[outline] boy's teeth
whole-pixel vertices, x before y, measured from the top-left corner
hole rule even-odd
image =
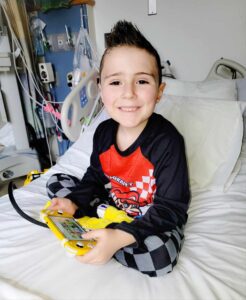
[[[137,107],[120,107],[120,109],[124,111],[131,112],[137,110]]]

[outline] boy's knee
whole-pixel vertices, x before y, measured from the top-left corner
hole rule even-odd
[[[138,270],[139,271],[152,277],[162,276],[172,271],[178,260],[180,250],[181,250],[183,238],[183,232],[180,230],[173,230],[172,232],[168,232],[163,234],[159,236],[150,236],[145,239],[143,243],[144,245],[142,249],[138,248],[134,248],[126,247],[116,253],[115,256],[116,260],[117,260],[124,265]]]
[[[59,197],[65,197],[70,193],[72,192],[76,185],[79,181],[78,178],[74,177],[75,176],[59,173],[51,176],[48,180],[46,184],[46,187],[47,193],[50,198]]]
[[[181,240],[177,241],[172,235],[170,237],[166,236],[163,238],[159,236],[150,236],[145,239],[144,242],[148,251],[147,252],[152,261],[153,267],[153,272],[151,276],[162,276],[172,271],[178,260],[180,250]],[[142,263],[145,263],[144,259]]]

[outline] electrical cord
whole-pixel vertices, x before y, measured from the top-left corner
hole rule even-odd
[[[48,228],[47,224],[46,224],[35,219],[26,214],[18,205],[14,197],[14,190],[17,189],[16,185],[11,181],[8,186],[8,193],[10,201],[12,205],[18,214],[22,217],[28,221],[32,223],[43,227]]]
[[[42,114],[42,120],[44,125],[43,128],[44,133],[49,155],[50,165],[53,166],[53,164],[51,154],[50,145],[48,140],[48,136],[45,124],[44,112],[44,108],[47,103],[54,103],[58,104],[60,102],[46,100],[36,84],[35,78],[34,80],[32,71],[29,70],[27,65],[23,56],[21,54],[21,57],[26,68],[28,72],[32,75],[31,78],[33,82],[35,88],[38,93],[41,97],[43,101],[42,103],[39,102],[31,96],[24,86],[19,76],[16,64],[15,59],[13,59],[15,72],[19,82],[21,86],[24,91],[33,102],[41,108]],[[63,131],[58,124],[57,120],[53,115],[52,113],[49,113],[54,123],[56,129],[57,128],[61,133],[65,133]],[[12,48],[14,44],[14,39],[12,35]],[[50,92],[51,96],[53,95]]]
[[[2,2],[2,7],[5,13],[5,14],[11,34],[12,48],[13,50],[14,48],[14,44],[17,48],[21,49],[20,50],[19,54],[26,69],[34,86],[35,89],[45,104],[48,103],[55,104],[59,104],[64,102],[60,101],[50,101],[45,99],[39,87],[35,77],[32,71],[28,66],[26,62],[26,60],[23,54],[23,50],[11,26],[11,24],[5,8],[3,3]],[[39,102],[30,95],[29,91],[27,91],[22,82],[19,76],[15,60],[15,56],[12,52],[13,57],[14,67],[16,75],[21,86],[24,91],[32,101],[43,109],[44,105]],[[57,128],[63,133],[63,129],[59,128],[55,117],[50,112],[51,117]]]
[[[50,165],[53,166],[53,164],[52,160],[50,147],[48,139],[47,130],[45,125],[44,110],[43,108],[42,110],[42,117],[44,125],[44,129],[46,141],[48,149],[49,157],[50,161]]]

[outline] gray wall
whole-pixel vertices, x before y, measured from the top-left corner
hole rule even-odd
[[[125,19],[134,22],[139,28],[158,50],[162,60],[171,60],[173,71],[178,79],[187,80],[203,80],[216,60],[222,57],[232,59],[246,66],[246,0],[157,0],[157,15],[149,16],[147,11],[148,5],[148,0],[97,0],[93,11],[94,17],[96,42],[100,56],[104,49],[104,33],[110,31],[112,25],[120,19]]]

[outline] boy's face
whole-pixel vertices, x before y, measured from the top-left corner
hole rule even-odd
[[[162,94],[165,84],[158,85],[158,71],[154,56],[150,55],[147,51],[134,47],[124,46],[120,46],[110,50],[104,57],[104,63],[101,75],[100,87],[102,100],[108,113],[113,119],[119,123],[122,128],[143,129],[154,110],[156,104],[159,100]]]

